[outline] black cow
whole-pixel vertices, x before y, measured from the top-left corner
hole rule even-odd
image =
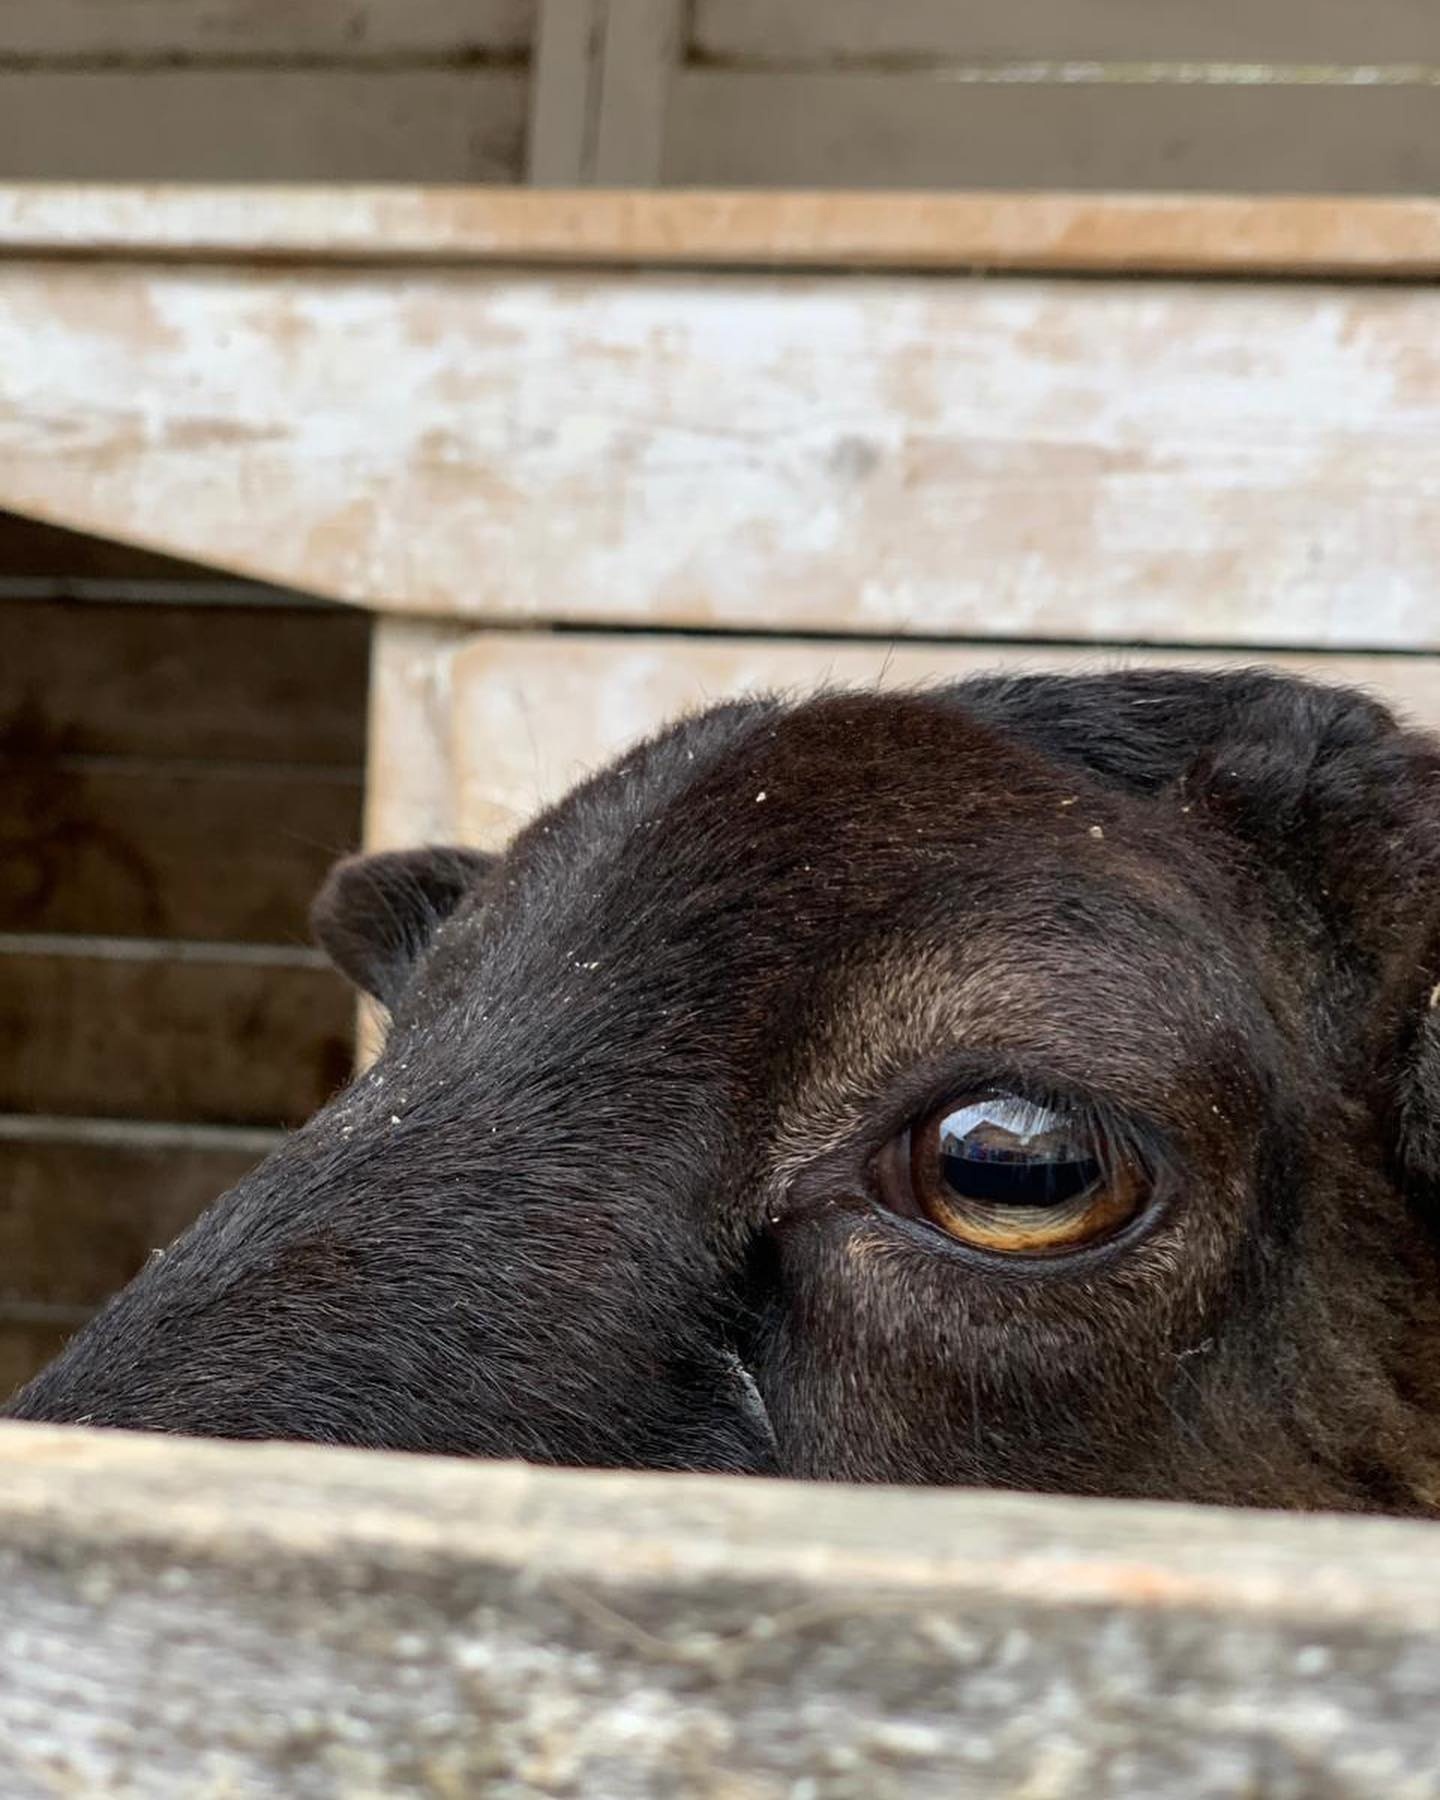
[[[710,1469],[1422,1513],[1440,1508],[1440,747],[1365,697],[1260,673],[984,678],[926,692],[732,703],[678,724],[578,788],[497,856],[434,848],[342,863],[316,904],[316,931],[339,965],[392,1011],[381,1059],[138,1276],[10,1406],[12,1417],[605,1465]]]

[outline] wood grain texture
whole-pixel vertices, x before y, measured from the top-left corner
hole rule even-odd
[[[519,180],[523,165],[526,94],[523,73],[491,68],[392,71],[388,70],[186,69],[0,72],[0,179],[253,182],[294,180],[322,182],[369,181],[499,182]]]
[[[1365,688],[1416,722],[1440,732],[1440,658],[1300,654],[1247,658],[1234,653],[1160,652],[1039,646],[803,644],[760,638],[678,642],[664,637],[550,636],[508,633],[480,633],[456,649],[439,649],[431,681],[448,689],[452,764],[447,783],[430,782],[453,833],[463,842],[499,848],[524,822],[586,775],[682,714],[736,695],[780,691],[803,694],[823,685],[902,688],[995,671],[1092,670],[1132,666],[1232,667],[1257,661],[1323,680]],[[401,843],[402,817],[389,795],[405,777],[397,740],[381,738],[370,769],[371,819],[383,824],[383,845]]]
[[[361,777],[355,773],[182,764],[0,755],[0,931],[90,933],[265,943],[302,943],[308,940],[307,905],[334,860],[354,849],[360,836]]]
[[[704,1477],[577,1473],[315,1448],[208,1444],[10,1425],[1,1427],[0,1558],[8,1628],[0,1639],[0,1733],[15,1798],[129,1793],[141,1768],[146,1796],[399,1794],[792,1800],[798,1790],[843,1800],[972,1800],[1002,1792],[1064,1800],[1318,1791],[1431,1800],[1440,1790],[1440,1574],[1432,1525],[962,1492],[886,1491]]]
[[[143,1133],[67,1141],[50,1129],[0,1135],[0,1321],[14,1303],[80,1309],[96,1307],[139,1271],[153,1250],[165,1248],[198,1214],[260,1159],[255,1148],[194,1147],[179,1130],[167,1135],[161,1127],[147,1137]]]
[[[688,45],[691,56],[751,65],[912,60],[957,63],[1019,59],[1098,59],[1326,63],[1440,62],[1440,22],[1429,0],[1372,0],[1362,8],[1347,0],[1166,0],[1164,5],[1137,5],[1131,0],[914,0],[784,0],[695,0]]]
[[[1334,195],[1433,194],[1440,183],[1440,78],[1403,85],[1248,82],[985,80],[931,73],[739,71],[701,67],[682,71],[673,83],[662,167],[668,185],[714,187],[1109,189]]]
[[[299,607],[140,605],[94,601],[0,600],[0,749],[11,756],[116,756],[321,766],[353,772],[364,758],[369,621],[358,614]]]
[[[504,191],[404,187],[197,187],[0,183],[0,253],[101,257],[332,261],[362,258],[367,262],[637,264],[906,269],[1440,275],[1440,200],[1414,199],[1044,193]]]
[[[0,1110],[272,1125],[300,1122],[335,1091],[349,1073],[352,1008],[348,988],[330,969],[257,949],[244,956],[203,945],[181,956],[173,946],[109,940],[0,938],[0,1037],[9,1052],[0,1065]]]
[[[479,53],[520,56],[528,49],[535,0],[281,0],[99,0],[7,0],[0,8],[0,57],[94,61],[217,61],[232,57],[289,59],[307,57],[346,62],[392,57],[460,57]]]
[[[1424,648],[1440,642],[1440,343],[1431,293],[1402,287],[1310,287],[803,277],[411,272],[399,284],[380,273],[33,267],[0,264],[0,501],[235,570],[389,609],[492,618],[1086,639]]]

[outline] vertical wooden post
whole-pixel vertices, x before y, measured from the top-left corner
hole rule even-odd
[[[604,41],[594,180],[601,186],[659,186],[662,178],[666,110],[672,75],[680,50],[682,8],[678,0],[610,0]]]
[[[592,181],[600,94],[601,53],[607,0],[539,0],[532,57],[527,147],[528,182],[538,186],[578,186]]]
[[[535,185],[656,186],[662,177],[665,115],[671,75],[681,49],[681,0],[540,0],[534,49],[527,159],[529,181]]]

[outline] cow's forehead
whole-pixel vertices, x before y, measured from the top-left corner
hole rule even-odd
[[[849,945],[942,944],[961,928],[1011,952],[1014,961],[1062,957],[1067,939],[1081,945],[1095,972],[1153,951],[1162,964],[1182,939],[1223,936],[1226,878],[1172,803],[1125,791],[969,712],[960,692],[832,693],[798,703],[763,701],[726,707],[682,722],[584,784],[520,835],[476,905],[442,931],[423,978],[457,996],[475,973],[545,992],[575,969],[627,979],[630,1000],[679,984],[700,1001],[709,989],[740,976],[778,1005],[790,984],[835,966]],[[724,992],[714,1002],[722,1010],[740,1001]]]

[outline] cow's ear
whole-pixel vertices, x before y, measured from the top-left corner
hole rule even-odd
[[[1393,1145],[1405,1174],[1431,1199],[1440,1202],[1440,739],[1406,727],[1374,699],[1346,690],[1249,676],[1249,692],[1239,686],[1222,734],[1203,749],[1176,789],[1192,819],[1205,819],[1247,845],[1272,888],[1275,918],[1309,944],[1328,1002],[1327,1035],[1351,1042],[1356,1068],[1372,1070],[1393,1131]]]
[[[495,864],[494,856],[460,847],[434,846],[348,857],[334,867],[313,903],[310,916],[313,935],[337,968],[363,991],[391,1008],[406,984],[413,966],[436,929]]]

